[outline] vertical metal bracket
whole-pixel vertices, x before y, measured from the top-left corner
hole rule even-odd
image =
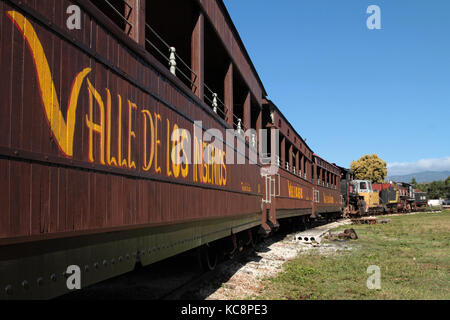
[[[276,197],[279,197],[281,193],[281,178],[279,174],[275,175],[276,176],[271,176],[267,174],[265,174],[261,176],[264,178],[266,187],[265,190],[265,199],[262,200],[263,203],[268,204],[272,203],[272,199]],[[277,190],[277,181],[276,177],[278,176],[278,193]]]

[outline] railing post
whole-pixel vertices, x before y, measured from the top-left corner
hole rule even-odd
[[[227,72],[224,81],[224,103],[227,110],[226,117],[225,115],[226,120],[232,129],[234,126],[234,104],[233,97],[234,99],[233,90],[233,64],[230,62],[228,66]]]
[[[213,110],[217,115],[217,110],[218,104],[217,97],[218,97],[217,93],[213,93],[213,100],[212,104]]]
[[[289,168],[292,168],[294,166],[293,161],[293,151],[294,149],[292,144],[290,144],[290,146],[288,150],[289,154],[288,155]]]
[[[250,129],[251,127],[251,95],[250,91],[248,91],[243,107],[243,124],[246,130]]]
[[[313,162],[311,165],[312,172],[312,176],[314,183],[317,181],[318,181],[317,168],[315,163]]]
[[[300,168],[299,168],[301,173],[306,174],[307,170],[307,165],[308,165],[307,163],[306,156],[305,154],[301,154],[300,159]],[[306,180],[306,177],[305,178]]]
[[[196,22],[192,33],[191,44],[191,63],[192,69],[196,76],[191,75],[193,84],[193,88],[194,92],[200,99],[200,100],[204,101],[204,31],[205,27],[204,16],[202,12],[199,12],[198,17]]]
[[[132,8],[131,15],[130,13],[129,21],[133,26],[130,32],[130,37],[135,41],[145,47],[145,28],[146,18],[145,13],[146,9],[145,8],[145,0],[129,0],[128,2]]]
[[[320,172],[319,177],[320,185],[322,185],[323,181],[323,170],[324,172],[323,168],[320,168]]]
[[[238,117],[237,129],[240,134],[242,134],[242,120],[239,118]]]
[[[257,146],[256,134],[254,133],[252,133],[251,138],[251,144],[253,148],[256,148]]]
[[[176,58],[176,49],[174,47],[170,47],[170,53],[169,60],[170,72],[174,75],[176,75],[176,65],[177,67]]]

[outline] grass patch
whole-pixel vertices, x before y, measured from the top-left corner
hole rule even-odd
[[[386,224],[352,226],[358,234],[359,239],[348,243],[354,250],[342,252],[329,256],[324,256],[314,249],[312,253],[301,255],[284,266],[284,271],[274,278],[263,281],[264,289],[248,299],[264,299],[277,300],[292,299],[296,300],[307,299],[418,299],[450,299],[450,210],[442,213],[425,213],[390,217],[392,223]],[[381,290],[368,290],[366,283],[370,274],[366,274],[367,268],[372,265],[380,266],[381,272]],[[336,229],[341,231],[347,227]]]

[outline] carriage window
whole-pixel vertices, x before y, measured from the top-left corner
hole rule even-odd
[[[129,34],[133,26],[130,21],[131,15],[133,8],[128,1],[124,0],[91,0],[92,4],[93,4],[98,8],[109,18],[124,31]]]
[[[367,185],[366,182],[361,182],[360,185],[360,189],[362,190],[366,190],[367,189]]]

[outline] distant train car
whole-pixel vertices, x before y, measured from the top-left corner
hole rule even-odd
[[[414,211],[424,211],[427,209],[428,203],[428,196],[426,192],[423,192],[417,189],[415,189],[414,192],[414,199],[415,197],[414,206]]]
[[[265,165],[263,173],[264,199],[264,206],[263,215],[266,215],[263,226],[267,232],[288,221],[300,221],[305,222],[322,216],[330,219],[341,215],[341,199],[339,187],[340,181],[340,173],[337,167],[324,160],[313,152],[273,102],[266,99],[263,108],[263,122],[268,132],[267,139],[268,149],[264,153],[270,164]],[[274,162],[277,168],[270,168]],[[280,150],[278,155],[275,150]]]
[[[355,185],[351,182],[354,180],[354,174],[348,169],[342,167],[338,167],[340,171],[341,181],[340,185],[341,199],[341,210],[345,218],[349,218],[353,216],[362,216],[366,213],[365,209],[366,205],[365,206],[364,198],[357,193]]]
[[[355,188],[358,195],[364,199],[365,209],[365,213],[368,215],[375,214],[379,214],[384,212],[384,207],[380,201],[380,197],[378,192],[373,190],[373,186],[371,181],[367,180],[355,180],[351,182]]]
[[[317,183],[313,191],[317,194],[314,198],[315,207],[314,212],[327,215],[334,217],[340,213],[341,203],[340,185],[340,173],[338,168],[317,155],[314,155],[315,168],[313,173]]]
[[[407,213],[412,212],[414,203],[415,201],[414,191],[414,187],[410,184],[401,182],[396,183],[399,189],[400,198],[400,202],[398,204],[398,210],[401,212]]]
[[[400,194],[399,189],[397,185],[392,183],[386,183],[382,184],[373,184],[374,191],[378,191],[379,193],[380,202],[383,206],[386,213],[393,213],[398,212],[398,205],[400,202]]]
[[[391,183],[373,184],[369,181],[365,180],[354,180],[354,176],[351,170],[342,167],[338,167],[340,171],[341,183],[340,189],[342,205],[343,217],[362,216],[370,214],[394,213],[401,212],[422,211],[426,210],[428,198],[426,193],[414,189],[412,185],[405,183]]]

